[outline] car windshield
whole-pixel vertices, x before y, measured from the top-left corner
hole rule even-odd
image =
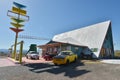
[[[60,52],[59,56],[60,55],[70,55],[70,52]]]
[[[39,53],[33,52],[29,53],[32,54],[37,54]]]

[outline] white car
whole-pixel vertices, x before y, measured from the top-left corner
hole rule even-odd
[[[31,51],[27,53],[26,58],[29,59],[34,59],[39,60],[39,53]]]

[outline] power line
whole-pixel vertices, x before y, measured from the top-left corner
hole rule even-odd
[[[29,39],[42,40],[51,40],[51,39],[39,37],[26,35],[19,35],[18,38]]]

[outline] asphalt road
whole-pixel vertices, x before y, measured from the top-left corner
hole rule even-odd
[[[0,80],[120,80],[120,65],[111,64],[95,63],[85,63],[87,64],[82,63],[79,61],[75,62],[77,63],[72,63],[68,65],[55,66],[51,63],[41,63],[27,64],[23,66],[12,66],[4,67],[0,67]]]

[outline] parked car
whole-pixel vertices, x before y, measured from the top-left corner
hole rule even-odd
[[[53,58],[53,62],[55,65],[68,64],[72,62],[75,62],[77,59],[77,54],[75,54],[71,51],[61,51],[58,55]]]
[[[39,58],[39,53],[31,51],[27,53],[26,58],[29,59],[34,59],[38,60]]]
[[[48,61],[48,60],[52,60],[54,56],[58,55],[56,54],[47,54],[43,56],[44,59]]]
[[[84,54],[86,53],[81,53],[80,57],[82,58],[80,59],[92,59],[93,57],[92,58],[93,54],[94,53]]]

